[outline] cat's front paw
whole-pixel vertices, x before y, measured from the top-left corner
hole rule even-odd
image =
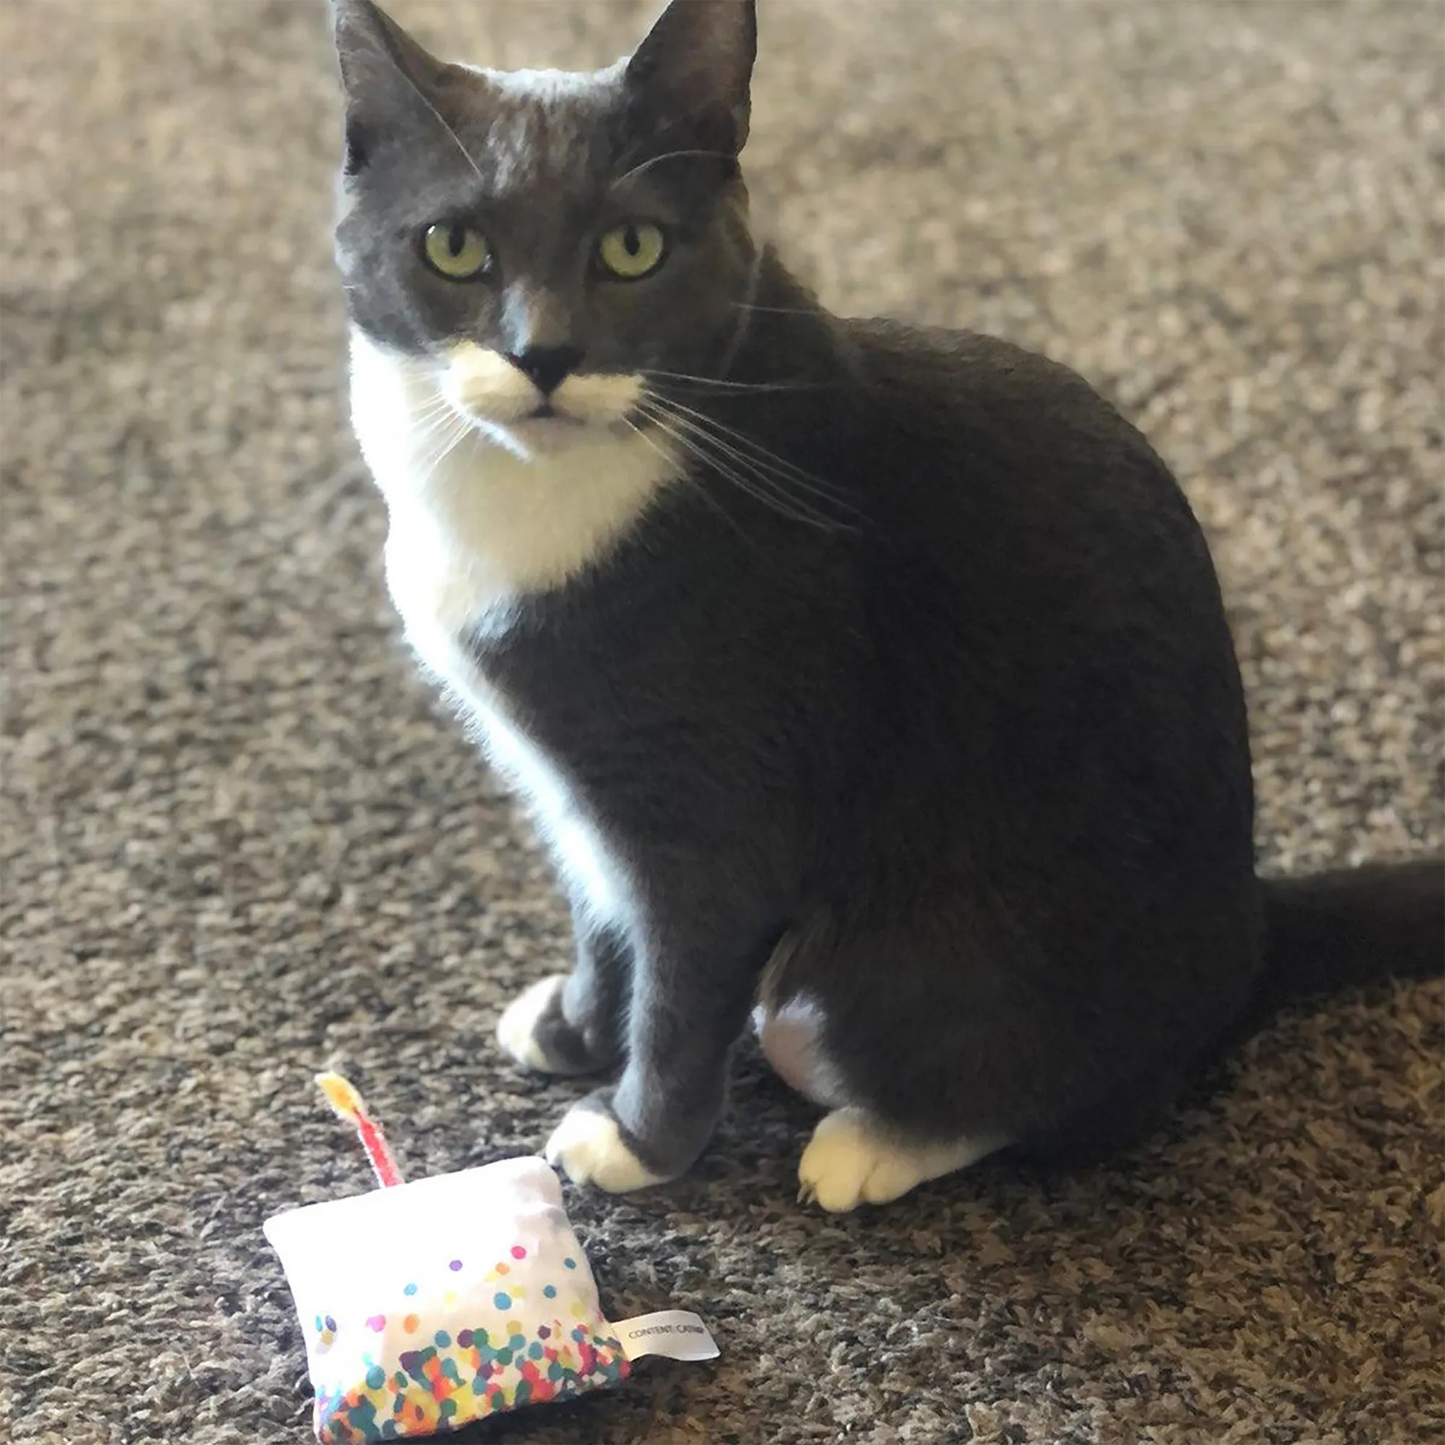
[[[530,986],[514,999],[502,1014],[497,1027],[498,1042],[505,1053],[523,1067],[542,1073],[561,1075],[588,1073],[605,1067],[608,1061],[595,1058],[578,1030],[569,1024],[563,1013],[562,997],[567,975],[548,976]]]
[[[628,1192],[663,1182],[668,1176],[655,1173],[642,1163],[627,1144],[603,1094],[594,1094],[571,1108],[553,1132],[545,1148],[545,1156],[549,1163],[564,1170],[572,1182],[580,1185],[593,1184],[612,1193]]]

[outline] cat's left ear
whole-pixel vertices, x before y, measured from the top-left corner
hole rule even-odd
[[[448,67],[425,50],[372,0],[331,0],[335,39],[346,109],[344,174],[351,178],[364,169],[377,145],[411,121],[435,124],[436,109],[431,97]]]
[[[686,131],[702,147],[737,155],[747,140],[750,110],[750,83],[757,48],[756,0],[672,0],[627,65],[626,82],[643,119],[655,131]]]

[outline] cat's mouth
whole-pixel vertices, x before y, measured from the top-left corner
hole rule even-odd
[[[584,419],[559,409],[549,400],[544,400],[532,410],[524,414],[521,420],[525,422],[553,422],[571,426],[583,426],[587,424]]]
[[[611,434],[611,425],[602,419],[589,417],[557,406],[553,401],[548,400],[505,420],[483,417],[474,412],[467,413],[468,420],[490,439],[523,460],[562,454],[602,434]]]
[[[456,408],[460,417],[487,439],[524,460],[557,453],[584,442],[598,424],[571,411],[558,407],[552,400],[545,400],[526,410],[504,418],[486,414],[474,408]]]

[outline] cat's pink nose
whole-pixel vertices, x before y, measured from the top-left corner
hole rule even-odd
[[[544,395],[550,395],[580,363],[584,354],[580,348],[568,346],[530,346],[517,353],[509,353],[506,358],[530,379]]]

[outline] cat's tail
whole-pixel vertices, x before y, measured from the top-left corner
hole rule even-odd
[[[1298,999],[1391,978],[1437,977],[1445,972],[1445,861],[1432,859],[1400,864],[1378,864],[1302,877],[1263,880],[1266,914],[1266,956],[1260,1004],[1273,1008]]]

